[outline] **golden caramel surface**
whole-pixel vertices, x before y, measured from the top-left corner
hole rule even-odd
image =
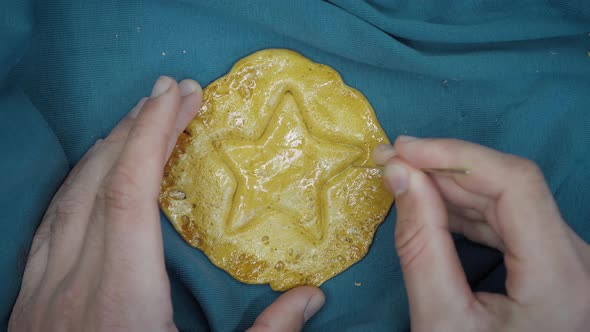
[[[274,290],[286,290],[299,285],[319,285],[354,264],[367,253],[377,227],[384,219],[394,199],[384,188],[380,169],[372,162],[371,153],[376,144],[389,143],[370,105],[360,92],[345,85],[336,71],[324,65],[314,63],[292,50],[270,49],[257,52],[237,62],[230,72],[205,88],[202,109],[181,136],[166,168],[160,196],[161,207],[183,239],[192,246],[202,250],[214,264],[244,283],[269,283]]]

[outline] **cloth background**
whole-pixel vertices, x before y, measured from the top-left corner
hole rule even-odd
[[[20,284],[25,259],[34,232],[51,197],[71,167],[98,138],[104,137],[140,98],[148,94],[157,76],[164,74],[180,79],[191,77],[205,85],[227,72],[235,61],[255,51],[273,47],[289,48],[336,69],[348,84],[362,91],[372,104],[385,131],[391,139],[401,134],[429,137],[456,137],[536,160],[544,172],[566,221],[588,242],[590,238],[590,68],[590,2],[583,0],[452,0],[367,0],[301,1],[279,0],[257,1],[217,1],[3,0],[0,8],[0,327],[4,330]],[[367,258],[321,286],[328,298],[325,308],[306,325],[308,331],[407,331],[409,327],[407,299],[393,242],[395,212],[380,226]],[[235,331],[245,329],[278,295],[265,285],[242,285],[212,265],[202,253],[185,245],[163,216],[162,220],[167,268],[171,279],[175,321],[181,331]],[[458,238],[456,244],[473,289],[502,292],[505,275],[501,254]]]

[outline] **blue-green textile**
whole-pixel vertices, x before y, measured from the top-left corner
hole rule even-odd
[[[33,233],[51,197],[70,168],[97,139],[104,136],[141,97],[147,94],[156,78],[163,73],[179,79],[191,77],[205,85],[228,71],[233,62],[259,49],[275,47],[290,48],[338,70],[346,82],[362,91],[372,104],[389,137],[406,134],[428,137],[442,136],[465,139],[533,159],[541,166],[566,220],[586,241],[590,240],[590,60],[590,2],[586,0],[392,0],[304,1],[276,0],[260,1],[228,0],[174,1],[50,0],[39,1],[3,0],[0,5],[0,211],[0,324],[4,329],[19,287],[25,256]],[[309,331],[404,331],[409,329],[407,300],[393,243],[394,212],[379,229],[368,257],[321,287],[328,294],[325,308],[307,324]],[[176,322],[181,331],[242,331],[278,295],[265,286],[244,286],[216,268],[197,250],[188,248],[163,217],[166,260],[171,279]],[[469,279],[475,289],[502,291],[505,271],[498,253],[459,239],[457,245]]]

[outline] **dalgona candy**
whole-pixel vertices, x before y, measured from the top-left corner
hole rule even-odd
[[[257,52],[238,61],[226,75],[216,80],[204,89],[202,108],[180,137],[165,170],[160,197],[160,205],[174,227],[188,244],[204,252],[211,262],[242,282],[252,284],[269,284],[275,290],[286,290],[301,285],[317,286],[345,270],[365,256],[372,242],[376,229],[383,221],[393,202],[393,196],[384,189],[381,171],[371,159],[372,150],[379,144],[390,144],[370,104],[360,92],[344,84],[338,73],[330,67],[316,63],[293,51],[281,49],[270,49]]]

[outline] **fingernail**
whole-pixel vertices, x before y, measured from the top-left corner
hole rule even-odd
[[[148,98],[147,97],[143,97],[138,103],[130,112],[129,115],[129,117],[134,118],[136,118],[139,114],[142,109],[143,105],[144,105]]]
[[[321,309],[324,304],[325,300],[323,296],[319,295],[315,295],[311,297],[311,298],[308,302],[304,310],[304,321],[306,322],[312,317]]]
[[[397,196],[406,192],[409,186],[409,174],[406,168],[402,166],[395,164],[390,164],[385,166],[384,175],[386,184],[388,185],[390,190]]]
[[[157,81],[152,89],[151,98],[154,98],[160,96],[170,88],[172,84],[172,79],[168,77],[164,76],[161,76]]]
[[[404,135],[402,135],[397,138],[397,140],[400,142],[408,142],[419,139],[416,137]]]
[[[180,90],[181,96],[184,97],[193,93],[202,88],[200,86],[197,82],[188,79],[180,82],[179,86]]]
[[[384,144],[378,144],[373,151],[373,159],[377,164],[381,165],[385,164],[385,162],[395,156],[396,154],[395,150],[392,145]]]

